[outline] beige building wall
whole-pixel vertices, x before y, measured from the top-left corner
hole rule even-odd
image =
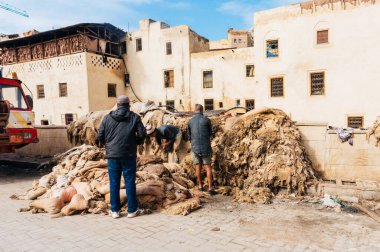
[[[170,27],[164,23],[146,19],[140,21],[140,29],[128,35],[126,62],[131,84],[137,96],[144,101],[151,100],[158,103],[166,104],[166,100],[174,100],[176,109],[188,109],[190,105],[190,99],[189,95],[190,85],[190,53],[195,52],[208,50],[208,41],[196,34],[187,26],[182,26]],[[174,87],[170,88],[165,88],[164,83],[164,70],[174,70]],[[142,51],[136,51],[136,40],[141,38],[142,44]],[[166,54],[166,44],[171,42],[172,52],[171,56]],[[130,87],[127,95],[137,100]]]
[[[228,34],[227,39],[231,47],[241,48],[254,46],[253,45],[253,39],[252,35],[249,31],[243,30],[235,30],[231,28],[228,30]]]
[[[109,56],[106,63],[104,63],[101,55],[83,52],[74,54],[35,61],[4,66],[3,74],[9,75],[13,72],[17,73],[18,78],[24,82],[30,90],[34,99],[35,124],[40,125],[42,120],[48,120],[50,125],[65,125],[64,114],[74,114],[74,120],[92,111],[108,109],[112,108],[116,102],[116,97],[108,97],[108,83],[117,85],[117,95],[125,94],[124,77],[125,67],[122,60],[110,57]],[[67,97],[59,97],[59,83],[67,83]],[[37,91],[37,85],[44,85],[45,98],[38,98]],[[28,90],[24,87],[24,91],[28,94]]]
[[[223,39],[219,40],[213,40],[215,41],[210,40],[209,44],[210,46],[210,50],[224,49],[231,48],[230,41],[229,43],[228,39]]]
[[[89,105],[89,112],[94,111],[111,109],[116,103],[116,98],[117,96],[126,94],[126,89],[124,81],[125,65],[122,59],[108,57],[106,62],[103,62],[103,59],[101,55],[93,54],[86,54],[87,65],[87,69],[88,89],[89,95],[88,99]],[[108,97],[108,84],[112,85],[116,84],[116,97]]]
[[[254,59],[255,59],[253,46],[248,48],[230,49],[218,50],[199,53],[193,53],[191,56],[191,90],[192,104],[198,103],[203,104],[205,99],[214,99],[214,109],[228,109],[237,105],[235,101],[240,100],[240,105],[245,107],[245,101],[249,99],[257,99],[258,95],[257,88],[256,77],[246,77],[246,65],[254,65]],[[213,88],[203,88],[203,71],[213,71]],[[221,101],[223,106],[218,106]]]
[[[40,125],[42,120],[48,120],[50,124],[61,125],[65,123],[61,116],[66,113],[70,113],[81,116],[89,112],[88,96],[89,97],[87,82],[86,57],[86,53],[75,54],[17,64],[4,66],[3,72],[5,76],[9,76],[12,72],[16,72],[19,79],[24,82],[31,92],[34,100],[35,124]],[[59,83],[67,83],[67,97],[59,97]],[[37,93],[37,85],[44,85],[45,98],[38,98]],[[24,87],[25,94],[30,92]]]
[[[255,21],[255,60],[257,81],[256,92],[260,94],[257,98],[257,107],[269,106],[282,109],[291,115],[292,119],[298,121],[308,121],[327,122],[331,125],[338,126],[347,126],[347,116],[364,116],[364,126],[369,127],[380,114],[380,105],[379,98],[380,88],[378,74],[380,67],[380,40],[380,24],[379,20],[380,10],[380,1],[375,4],[365,3],[355,6],[348,3],[345,10],[338,3],[332,8],[318,6],[316,11],[304,10],[302,15],[300,5],[296,4],[256,13],[254,17]],[[325,95],[310,95],[310,72],[325,72]],[[284,97],[276,98],[270,98],[270,77],[283,76],[285,84]],[[279,40],[279,58],[266,59],[266,40]],[[329,43],[322,45],[316,45],[317,30],[329,30]]]

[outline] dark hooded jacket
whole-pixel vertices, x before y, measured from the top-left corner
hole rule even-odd
[[[211,144],[212,134],[212,125],[210,119],[203,115],[203,113],[198,112],[189,120],[187,131],[190,142],[191,140],[192,151],[197,154],[203,156],[210,155],[212,152]]]
[[[144,126],[141,121],[140,117],[136,114],[134,112],[130,111],[128,107],[120,107],[115,111],[111,112],[105,116],[100,126],[98,134],[98,139],[101,144],[105,145],[106,151],[106,157],[109,159],[123,159],[127,158],[136,157],[137,151],[137,145],[143,143],[146,136],[146,131]]]

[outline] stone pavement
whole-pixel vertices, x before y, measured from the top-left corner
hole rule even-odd
[[[214,202],[207,204],[201,209],[187,216],[172,216],[156,213],[132,219],[122,218],[114,220],[107,216],[93,215],[75,216],[52,219],[46,214],[18,213],[17,209],[28,205],[27,201],[10,200],[9,196],[14,193],[21,193],[29,188],[35,176],[24,174],[1,176],[3,170],[0,164],[0,251],[160,251],[318,251],[380,251],[380,225],[365,215],[361,214],[337,213],[331,210],[321,209],[320,205],[306,204],[293,201],[283,201],[268,205],[260,205],[234,204],[228,197],[216,196]],[[221,231],[210,231],[216,227]]]

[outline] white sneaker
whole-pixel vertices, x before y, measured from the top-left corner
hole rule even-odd
[[[114,212],[110,210],[109,211],[109,215],[114,219],[121,217],[120,216],[119,212]]]
[[[142,210],[141,209],[137,209],[135,212],[129,213],[127,214],[127,218],[133,218],[139,216],[142,212]]]

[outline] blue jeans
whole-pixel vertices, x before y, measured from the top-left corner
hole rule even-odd
[[[138,208],[137,198],[136,193],[136,182],[135,184],[136,176],[136,158],[120,159],[108,159],[108,171],[110,183],[110,195],[111,211],[116,212],[120,211],[121,207],[120,198],[120,192],[121,174],[123,174],[124,179],[125,183],[126,191],[128,206],[128,212],[130,213],[135,212]]]

